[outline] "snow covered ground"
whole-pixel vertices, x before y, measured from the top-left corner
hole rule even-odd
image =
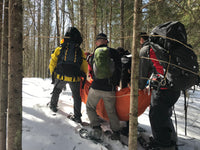
[[[98,144],[94,144],[94,143],[88,140],[82,139],[79,135],[75,130],[77,125],[72,121],[68,119],[63,115],[59,113],[55,115],[48,109],[47,104],[50,99],[53,86],[50,79],[32,78],[23,78],[23,125],[22,148],[24,150],[106,150],[106,148]],[[200,150],[200,89],[196,89],[194,93],[191,91],[187,94],[189,95],[188,108],[188,119],[187,136],[185,136],[185,130],[184,99],[182,95],[179,100],[175,106],[176,113],[179,142],[179,150]],[[63,108],[68,113],[73,112],[73,101],[70,89],[67,85],[67,89],[61,93],[60,97],[59,106]],[[151,132],[148,116],[148,108],[138,119],[140,126],[146,129],[150,136]],[[109,140],[108,143],[112,144],[113,150],[128,150],[128,147],[123,145],[118,141],[113,141]],[[82,120],[88,122],[89,122],[86,113],[85,105],[83,103],[82,108]],[[137,150],[142,150],[140,146]]]

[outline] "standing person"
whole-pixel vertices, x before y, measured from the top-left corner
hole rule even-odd
[[[123,55],[121,59],[122,65],[122,77],[121,75],[122,81],[122,88],[126,88],[130,82],[131,72],[131,65],[132,55],[127,53],[125,54],[127,55]],[[149,37],[146,32],[140,32],[139,35],[140,39],[140,43],[141,47],[145,47],[144,46],[149,44]],[[121,132],[123,135],[128,136],[129,132],[129,121],[126,122],[126,127],[123,128]]]
[[[120,47],[118,47],[117,50],[119,52],[121,60],[122,65],[121,78],[121,86],[119,87],[123,88],[128,87],[128,85],[130,81],[130,75],[131,61],[131,57],[130,57],[131,55],[129,51],[128,50],[124,50],[124,48]]]
[[[74,27],[68,27],[65,37],[62,41],[61,46],[57,47],[53,53],[51,54],[51,58],[49,66],[49,68],[53,81],[55,77],[55,81],[54,86],[50,103],[50,109],[54,112],[58,112],[57,105],[59,98],[59,96],[62,90],[66,85],[68,83],[72,92],[72,94],[74,101],[74,115],[72,116],[72,120],[76,122],[81,123],[81,115],[82,117],[81,110],[81,102],[82,104],[80,93],[80,86],[81,76],[86,76],[87,72],[87,64],[86,57],[84,53],[80,48],[80,44],[82,43],[82,38],[80,32]]]
[[[180,91],[178,90],[172,90],[167,84],[164,86],[157,86],[160,79],[156,78],[153,83],[151,80],[151,84],[150,84],[152,88],[150,109],[149,116],[152,131],[153,137],[151,140],[150,145],[153,148],[159,148],[159,150],[175,150],[176,141],[177,139],[174,127],[171,119],[172,113],[172,108],[177,101],[180,95]],[[157,59],[153,48],[148,44],[141,48],[140,53],[140,59],[139,74],[140,78],[139,83],[139,89],[142,90],[146,90],[145,85],[146,87],[147,81],[150,77],[151,76],[158,73],[158,72],[162,74],[164,73],[164,68],[160,65],[159,61],[155,61]]]
[[[98,116],[96,112],[96,107],[98,103],[101,98],[103,99],[105,108],[109,118],[110,126],[113,132],[111,136],[112,141],[113,140],[119,140],[120,138],[120,127],[119,120],[116,113],[115,104],[116,99],[115,96],[116,86],[120,86],[119,85],[121,70],[121,63],[119,54],[115,49],[109,48],[107,45],[108,41],[106,35],[102,33],[101,33],[97,35],[96,40],[96,46],[97,46],[94,52],[94,55],[91,57],[90,62],[92,65],[94,73],[93,80],[91,87],[88,94],[87,105],[86,103],[87,112],[90,122],[90,124],[93,129],[94,130],[90,133],[92,137],[98,139],[101,137],[102,133]],[[107,66],[103,63],[108,61],[111,66]],[[108,71],[112,70],[115,71],[110,74],[110,72]],[[104,77],[108,75],[111,75],[107,77]],[[113,64],[114,61],[114,66]]]

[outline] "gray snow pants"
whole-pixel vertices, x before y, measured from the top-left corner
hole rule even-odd
[[[103,99],[105,108],[109,119],[111,129],[114,131],[119,131],[120,129],[119,119],[118,118],[116,113],[115,104],[116,101],[115,96],[115,91],[106,91],[98,90],[91,88],[90,89],[88,94],[87,105],[86,103],[87,112],[90,122],[90,124],[92,127],[96,126],[100,126],[100,124],[97,113],[96,112],[96,107],[98,103],[101,98]]]

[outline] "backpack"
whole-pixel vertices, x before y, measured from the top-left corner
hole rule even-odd
[[[152,31],[150,36],[150,40],[151,42],[159,44],[162,47],[168,50],[175,48],[177,46],[178,46],[183,43],[183,44],[187,44],[187,36],[185,28],[183,24],[177,21],[173,21],[175,22],[167,22],[163,24],[161,24],[155,27]]]
[[[110,52],[108,47],[100,47],[96,49],[94,53],[93,64],[93,70],[95,78],[99,79],[103,79],[110,78],[113,76],[113,73],[115,69],[114,61],[113,60],[110,56]]]
[[[64,79],[63,76],[73,77],[72,78],[73,81],[73,78],[78,79],[76,78],[82,76],[82,71],[81,73],[80,67],[82,63],[82,52],[79,46],[79,44],[69,41],[65,41],[61,48],[60,53],[58,56],[57,66],[56,67],[55,72],[60,75],[60,79]]]
[[[191,46],[187,44],[187,35],[185,30],[184,25],[179,22],[175,21],[176,22],[168,22],[160,25],[154,28],[151,33],[150,40],[150,45],[154,52],[155,52],[157,60],[158,60],[160,65],[163,66],[164,72],[163,76],[158,73],[157,72],[157,77],[161,79],[159,79],[161,86],[165,86],[168,85],[168,87],[173,89],[176,90],[185,90],[195,85],[198,85],[198,77],[199,67],[196,54],[193,51]]]

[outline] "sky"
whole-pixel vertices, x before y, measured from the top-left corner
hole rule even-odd
[[[23,116],[22,149],[25,150],[107,150],[107,148],[99,144],[96,144],[89,140],[84,139],[79,136],[78,131],[81,126],[68,119],[64,114],[73,112],[73,100],[72,96],[71,91],[68,84],[66,90],[62,92],[60,96],[58,105],[62,112],[54,113],[50,110],[47,104],[50,100],[53,87],[51,83],[51,79],[31,78],[23,78]],[[200,150],[200,89],[197,87],[194,93],[191,89],[188,93],[189,100],[187,98],[188,108],[187,131],[187,135],[185,135],[185,122],[184,99],[182,94],[175,106],[175,112],[177,120],[178,146],[179,150]],[[138,118],[138,122],[140,127],[144,128],[146,131],[145,133],[146,137],[151,136],[151,129],[148,116],[149,108],[147,108],[145,112],[140,116]],[[113,150],[128,150],[127,146],[123,145],[118,141],[113,141],[105,137],[104,142],[109,143]],[[86,111],[85,105],[86,104],[82,103],[82,120],[89,123],[89,120],[87,116]],[[109,123],[105,123],[101,126],[105,129],[109,129]],[[143,150],[143,149],[138,143],[138,150]],[[125,122],[120,121],[122,127],[125,125]],[[175,123],[175,114],[172,118]]]

